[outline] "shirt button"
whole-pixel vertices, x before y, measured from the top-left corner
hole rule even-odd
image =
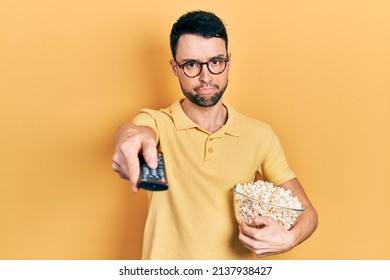
[[[213,148],[209,147],[211,148],[208,148],[208,152],[211,153],[213,152]]]

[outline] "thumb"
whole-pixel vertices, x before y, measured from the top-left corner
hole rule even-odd
[[[147,148],[143,155],[145,160],[147,164],[150,168],[157,168],[158,164],[157,159],[157,150],[154,145],[154,147]]]

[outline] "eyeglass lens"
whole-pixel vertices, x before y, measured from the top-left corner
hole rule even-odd
[[[206,64],[209,71],[213,74],[220,74],[225,70],[227,61],[229,61],[225,58],[219,58],[215,59],[210,60],[212,61],[201,63],[192,61],[188,62],[183,65],[182,66],[184,73],[189,77],[194,77],[198,76],[201,72],[204,64]]]

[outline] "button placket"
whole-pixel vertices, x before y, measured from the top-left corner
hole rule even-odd
[[[215,137],[209,136],[207,140],[206,139],[205,154],[205,161],[208,162],[215,162],[216,158],[216,152],[215,141]]]

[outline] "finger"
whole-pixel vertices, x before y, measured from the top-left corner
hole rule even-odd
[[[249,238],[254,238],[255,236],[255,228],[251,226],[246,224],[245,222],[241,222],[239,226],[240,232],[246,236],[251,237]]]
[[[112,160],[112,169],[117,173],[120,178],[124,179],[128,179],[127,173],[128,175],[127,165],[123,159],[122,152],[118,151],[120,152],[115,152],[115,153]],[[122,157],[122,161],[121,159]]]
[[[254,222],[256,226],[260,226],[262,225],[264,226],[268,226],[278,221],[275,220],[275,219],[269,216],[257,216],[254,220]]]
[[[147,164],[150,168],[157,168],[158,164],[157,159],[157,153],[156,144],[154,140],[155,139],[144,139],[143,143],[142,144],[142,154]]]
[[[256,254],[260,253],[259,248],[261,248],[264,246],[262,241],[257,240],[251,236],[249,236],[243,233],[242,228],[241,226],[240,228],[240,233],[238,238],[241,243],[248,249],[256,253]]]
[[[112,165],[112,169],[117,173],[120,178],[128,180],[128,175],[127,177],[126,173],[122,172],[122,168],[120,166],[117,162],[113,161]],[[126,166],[125,168],[127,168]]]
[[[247,227],[249,231],[253,230],[254,231],[259,231],[259,229],[255,229],[250,227],[246,225],[243,225],[240,229],[239,240],[243,245],[245,247],[249,250],[255,253],[258,258],[264,257],[272,254],[267,248],[267,243],[263,241],[246,235],[242,232],[242,228],[243,228]]]
[[[112,163],[112,168],[115,172],[119,172],[119,167],[118,162],[117,164],[114,160]]]
[[[128,155],[127,160],[128,166],[127,164],[128,172],[128,178],[130,183],[132,187],[132,191],[134,192],[138,192],[139,188],[138,183],[139,185],[140,175],[140,165],[138,157],[138,152],[135,156],[131,155]]]
[[[128,179],[130,184],[131,184],[133,193],[134,192],[138,192],[139,188],[138,184],[140,175],[140,166],[139,162],[138,155],[140,149],[140,145],[135,145],[133,141],[127,141],[121,145],[121,152],[123,156],[124,160],[124,163],[122,167],[122,164],[120,169],[122,173],[120,173],[124,178]],[[124,170],[127,174],[123,174]]]
[[[254,248],[253,243],[253,239],[252,239],[241,232],[240,231],[238,238],[239,241],[248,249],[253,251]]]
[[[250,245],[253,248],[258,248],[258,243],[262,243],[265,242],[265,238],[267,234],[266,229],[265,230],[263,226],[262,228],[254,227],[248,225],[244,222],[242,222],[239,227],[240,233],[239,239]]]

